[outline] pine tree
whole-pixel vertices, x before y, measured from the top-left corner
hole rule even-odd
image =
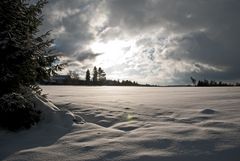
[[[62,69],[62,65],[56,64],[57,58],[53,53],[50,47],[52,46],[53,40],[48,38],[50,33],[48,32],[40,36],[38,27],[41,25],[43,20],[42,15],[42,8],[48,2],[45,0],[36,0],[32,1],[24,0],[0,0],[0,55],[1,53],[0,63],[0,127],[12,130],[15,130],[23,128],[29,128],[40,120],[40,111],[36,110],[32,101],[28,96],[34,91],[40,94],[41,90],[37,82],[47,79],[52,75],[56,74],[56,71]],[[31,1],[31,4],[26,3]],[[28,89],[32,90],[30,93]]]
[[[98,67],[94,66],[93,73],[93,79],[92,77],[93,81],[93,84],[96,85],[98,80],[98,73],[97,68]]]
[[[105,83],[103,82],[106,81],[106,74],[102,68],[100,66],[98,69],[98,79],[100,84],[101,84]]]
[[[86,74],[86,82],[89,83],[90,81],[90,73],[89,69],[87,69]]]
[[[191,80],[193,85],[196,86],[196,82],[197,82],[195,78],[191,77],[190,78]]]
[[[52,52],[50,48],[51,44],[53,43],[53,39],[48,39],[50,32],[48,32],[40,36],[38,27],[41,25],[43,20],[42,15],[42,8],[48,2],[45,0],[39,0],[32,4],[27,4],[28,0],[16,0],[12,1],[8,0],[1,0],[0,3],[0,51],[1,55],[0,64],[0,97],[4,94],[14,92],[18,92],[21,87],[29,87],[35,90],[39,90],[37,82],[48,78],[55,73],[56,70],[60,70],[62,66],[53,63],[56,62],[57,58]]]

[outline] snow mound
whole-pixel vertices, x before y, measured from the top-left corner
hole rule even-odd
[[[216,113],[216,111],[212,109],[205,109],[201,111],[201,113],[206,114],[212,114]]]
[[[142,126],[138,123],[140,122],[133,121],[129,121],[131,122],[122,122],[118,123],[111,127],[113,128],[127,132],[130,131],[134,130]]]
[[[74,121],[80,123],[85,121],[79,116],[74,115],[73,113],[67,110],[61,110],[48,100],[42,97],[38,96],[34,96],[33,101],[34,102],[37,109],[38,110],[42,112],[41,117],[43,122],[48,123],[57,123],[55,124],[59,125],[59,123],[65,127],[67,127],[72,126],[72,125]]]
[[[39,96],[34,95],[32,99],[35,105],[36,109],[41,111],[41,118],[40,122],[29,130],[23,130],[18,132],[0,131],[0,160],[1,160],[14,153],[20,151],[27,149],[47,146],[52,144],[60,138],[71,130],[74,122],[84,122],[80,116],[76,116],[69,111],[63,111],[58,108],[48,100]]]

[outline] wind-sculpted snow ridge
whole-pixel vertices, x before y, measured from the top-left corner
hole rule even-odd
[[[69,110],[73,113],[71,119],[77,122],[65,125],[65,123],[60,124],[62,129],[65,126],[66,130],[60,134],[56,132],[55,138],[44,144],[34,145],[16,150],[12,153],[7,153],[3,159],[8,160],[45,160],[52,161],[61,160],[104,161],[112,160],[139,161],[208,161],[239,161],[240,155],[240,106],[240,88],[141,88],[137,87],[133,88],[117,87],[84,87],[44,86],[44,90],[59,108]],[[55,122],[55,127],[51,127],[49,134],[58,127],[59,122]],[[20,141],[16,138],[12,143]]]
[[[49,101],[46,99],[39,96],[33,96],[33,101],[37,109],[41,111],[41,121],[34,127],[29,130],[25,130],[17,132],[0,131],[0,159],[6,159],[7,156],[19,151],[26,149],[30,149],[36,147],[42,146],[42,147],[46,146],[51,145],[56,142],[59,138],[63,136],[71,130],[74,121],[77,122],[84,122],[79,117],[75,116],[69,111],[65,110],[61,110]]]

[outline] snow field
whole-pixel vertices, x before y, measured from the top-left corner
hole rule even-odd
[[[109,160],[137,160],[142,161],[146,160],[177,161],[200,161],[204,160],[209,161],[240,161],[240,88],[156,88],[134,87],[88,87],[66,86],[43,86],[44,92],[49,93],[49,97],[61,110],[55,109],[55,106],[46,101],[47,105],[39,105],[39,107],[52,107],[50,114],[38,125],[29,131],[22,131],[17,134],[1,133],[0,148],[6,150],[0,151],[0,159],[7,160],[80,160],[86,161]],[[19,147],[14,149],[13,146]],[[72,112],[65,112],[68,110]]]

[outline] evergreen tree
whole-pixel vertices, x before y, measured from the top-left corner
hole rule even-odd
[[[56,55],[52,54],[52,50],[49,49],[54,40],[48,38],[50,33],[48,32],[42,35],[38,34],[39,30],[38,28],[42,23],[43,20],[42,15],[42,8],[48,2],[45,0],[39,0],[32,4],[27,4],[28,0],[1,0],[0,3],[0,48],[1,57],[0,62],[0,96],[7,93],[15,92],[19,92],[21,87],[29,87],[39,92],[39,88],[37,82],[48,78],[55,73],[55,71],[60,69],[63,67],[60,65],[53,64],[57,59]]]
[[[190,78],[191,80],[193,85],[196,86],[196,82],[197,82],[195,78],[191,77]]]
[[[105,83],[103,82],[106,81],[106,74],[102,68],[100,66],[98,69],[98,80],[100,83],[101,84]]]
[[[54,40],[48,39],[50,33],[48,32],[42,35],[39,34],[38,28],[42,23],[43,20],[42,15],[42,8],[48,2],[45,0],[36,0],[32,1],[24,0],[0,0],[0,51],[1,54],[0,63],[0,127],[12,130],[16,130],[22,128],[29,128],[40,120],[40,112],[35,109],[34,104],[29,97],[32,93],[32,90],[40,94],[41,90],[37,83],[38,82],[47,79],[52,75],[56,74],[56,71],[62,69],[62,65],[57,65],[56,61],[57,57],[52,52],[50,48]],[[26,3],[31,1],[31,4]],[[31,91],[27,90],[31,88]]]
[[[89,83],[90,81],[90,73],[89,69],[87,69],[86,74],[86,82]]]
[[[93,85],[94,83],[96,86],[98,79],[98,73],[97,68],[98,67],[94,66],[93,73],[93,79],[92,77],[93,81]]]

